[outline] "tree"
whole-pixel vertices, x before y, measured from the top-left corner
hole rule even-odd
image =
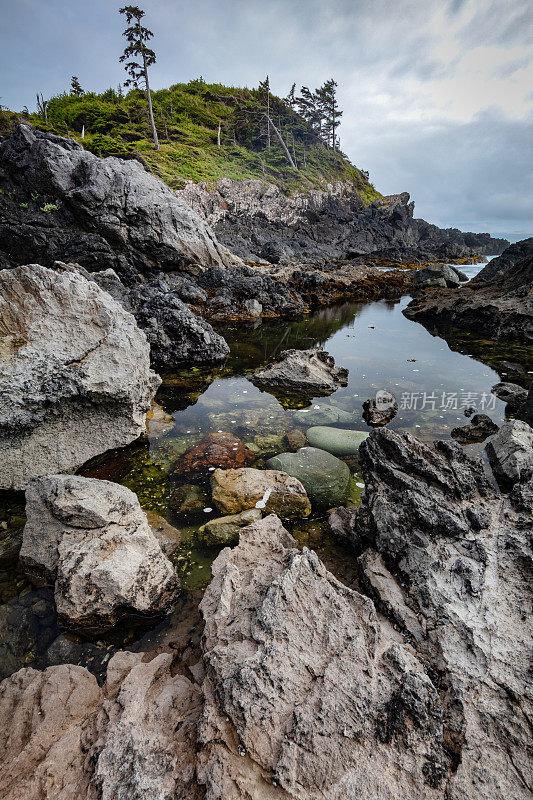
[[[264,107],[264,111],[266,116],[267,121],[266,130],[267,144],[269,151],[271,146],[270,131],[270,125],[268,121],[270,118],[270,87],[269,76],[267,75],[264,81],[259,83],[259,90]]]
[[[284,102],[292,109],[294,109],[296,105],[296,98],[295,93],[296,87],[296,83],[293,83],[289,92],[286,98],[284,98]]]
[[[85,92],[81,86],[79,80],[77,76],[72,76],[71,81],[71,89],[70,94],[76,96],[81,96],[85,94]]]
[[[340,117],[344,114],[339,109],[337,98],[336,96],[337,84],[334,79],[330,79],[317,91],[324,114],[324,132],[328,141],[334,150],[338,149],[339,143],[337,135],[337,131],[340,124]]]
[[[129,76],[124,85],[139,88],[139,81],[143,82],[147,97],[149,118],[151,126],[155,149],[159,150],[159,142],[153,113],[149,81],[148,68],[156,62],[155,52],[147,46],[147,42],[155,35],[148,29],[141,25],[141,19],[145,16],[145,12],[137,6],[125,6],[118,11],[125,15],[128,25],[123,34],[128,43],[119,61],[126,62],[125,69]],[[140,57],[142,61],[134,60]]]
[[[49,101],[45,100],[42,94],[37,93],[36,97],[37,99],[38,112],[42,117],[45,123],[47,123],[47,109]]]

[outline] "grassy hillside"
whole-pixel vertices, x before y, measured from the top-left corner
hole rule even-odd
[[[89,93],[80,97],[64,94],[51,99],[48,106],[48,125],[36,114],[21,115],[39,128],[74,137],[88,149],[100,156],[114,155],[129,157],[140,154],[158,176],[173,188],[180,188],[186,180],[214,182],[223,177],[237,179],[259,178],[275,184],[287,193],[323,187],[327,183],[339,180],[351,182],[366,204],[381,196],[368,181],[368,175],[351,164],[344,154],[330,150],[306,121],[279,98],[271,96],[271,116],[296,161],[298,170],[291,168],[280,145],[272,134],[270,150],[267,145],[264,119],[260,110],[262,99],[259,90],[239,89],[197,80],[153,92],[154,113],[160,140],[160,149],[157,153],[152,145],[144,95],[135,89],[123,97],[111,89],[101,94]],[[216,146],[219,123],[221,131],[221,147]]]

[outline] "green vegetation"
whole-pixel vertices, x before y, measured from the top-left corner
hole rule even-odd
[[[277,136],[271,135],[269,148],[265,134],[264,93],[259,89],[245,89],[205,83],[201,78],[185,84],[177,84],[151,93],[155,122],[160,141],[160,150],[154,151],[145,93],[136,88],[125,94],[120,87],[99,94],[88,92],[82,95],[64,94],[51,98],[46,105],[46,123],[40,114],[17,115],[42,129],[72,137],[99,156],[115,155],[125,158],[142,158],[160,178],[173,188],[181,188],[187,180],[214,182],[224,176],[237,180],[259,178],[277,185],[287,194],[323,187],[328,183],[343,181],[351,183],[366,204],[381,196],[368,181],[368,174],[355,167],[343,153],[328,146],[310,123],[292,108],[290,103],[270,94],[268,100],[270,116],[298,168],[291,168]],[[15,119],[8,111],[0,122],[0,135]]]

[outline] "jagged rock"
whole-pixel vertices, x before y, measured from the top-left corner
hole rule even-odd
[[[334,455],[343,456],[357,455],[361,443],[368,438],[369,433],[364,431],[350,430],[325,426],[315,426],[306,431],[307,440],[312,447],[324,450]]]
[[[366,489],[361,508],[345,510],[334,522],[358,552],[368,546],[359,563],[379,607],[401,631],[425,663],[427,676],[439,675],[442,733],[451,762],[427,773],[436,780],[437,797],[489,799],[522,798],[528,793],[530,752],[527,717],[529,708],[527,651],[531,637],[530,620],[525,606],[529,601],[528,577],[533,559],[528,534],[532,524],[533,481],[525,476],[506,499],[493,489],[484,474],[482,460],[468,457],[458,445],[440,441],[429,447],[407,434],[401,436],[387,429],[373,432],[359,452]],[[390,797],[405,796],[403,792],[391,792]]]
[[[228,432],[217,432],[206,435],[198,444],[191,447],[176,461],[172,468],[173,477],[192,479],[204,477],[213,468],[229,469],[238,468],[252,462],[255,456],[239,438]]]
[[[236,514],[249,509],[258,508],[268,513],[277,513],[286,518],[308,516],[312,510],[309,499],[301,482],[283,472],[275,470],[261,470],[248,468],[226,470],[218,469],[214,471],[211,481],[213,502],[225,514]]]
[[[97,630],[109,628],[125,616],[158,616],[168,611],[175,598],[179,582],[172,566],[164,554],[141,509],[135,494],[125,487],[105,481],[74,476],[55,475],[33,479],[26,490],[27,523],[24,529],[20,559],[26,571],[35,582],[55,582],[54,596],[59,620],[66,627]]]
[[[454,327],[466,330],[495,339],[511,339],[524,342],[533,342],[533,254],[512,264],[502,276],[499,272],[493,280],[473,282],[456,289],[436,289],[412,300],[403,312],[407,318],[423,323],[431,332],[438,332],[446,338],[446,333]]]
[[[486,446],[486,452],[497,479],[505,485],[511,485],[520,479],[521,473],[533,470],[533,429],[524,421],[515,419],[504,424],[499,431]]]
[[[505,277],[510,268],[520,261],[529,256],[533,256],[533,236],[515,243],[506,248],[500,256],[490,261],[477,275],[472,278],[473,283],[498,280]]]
[[[248,266],[227,270],[212,266],[198,278],[199,285],[213,294],[206,312],[212,315],[232,317],[238,315],[257,317],[267,313],[271,316],[290,315],[294,316],[308,312],[308,306],[292,286],[269,275],[262,274]]]
[[[517,418],[522,420],[528,424],[533,428],[533,385],[529,390],[525,403],[521,406],[517,413]]]
[[[498,425],[495,424],[488,415],[482,414],[475,414],[472,418],[471,423],[465,426],[453,428],[451,432],[452,437],[462,444],[466,444],[472,442],[481,442],[498,431]]]
[[[380,625],[372,601],[341,584],[306,547],[301,552],[275,515],[242,530],[237,548],[223,550],[213,565],[213,577],[200,606],[205,619],[203,647],[207,675],[203,684],[205,704],[199,727],[198,779],[206,788],[206,800],[261,798],[268,800],[343,800],[397,798],[443,798],[452,760],[446,749],[445,710],[437,689],[410,647],[388,625]]]
[[[160,380],[149,368],[149,348],[144,335],[138,328],[133,317],[95,284],[72,272],[56,273],[37,264],[0,272],[0,345],[3,351],[0,369],[0,488],[23,489],[31,477],[48,473],[73,471],[95,455],[130,443],[145,430],[145,417]]]
[[[313,505],[317,508],[328,508],[345,503],[350,479],[350,470],[346,464],[328,452],[311,447],[303,447],[295,453],[282,453],[266,461],[266,468],[284,472],[299,480],[304,487]]]
[[[232,515],[215,519],[208,522],[199,529],[197,535],[199,542],[205,546],[210,547],[232,545],[238,542],[240,530],[248,525],[261,519],[263,514],[260,509],[253,508],[236,515]]]
[[[287,350],[282,352],[276,362],[256,371],[250,379],[257,387],[263,390],[289,396],[322,396],[332,394],[338,387],[347,385],[348,369],[336,366],[333,358],[324,350],[313,348],[308,350]]]
[[[494,239],[487,234],[464,233],[456,229],[440,229],[422,220],[413,218],[414,205],[407,192],[378,199],[369,206],[364,206],[353,186],[345,182],[336,182],[323,189],[288,197],[277,187],[258,180],[233,181],[226,178],[219,181],[215,188],[205,183],[187,185],[181,193],[187,201],[214,229],[220,241],[247,261],[257,261],[257,254],[271,262],[308,261],[314,265],[321,260],[350,258],[375,251],[424,249],[430,257],[425,260],[447,260],[458,257],[501,252],[509,243],[504,239]],[[413,260],[409,253],[407,260]]]
[[[510,411],[516,411],[526,402],[528,391],[522,387],[516,384],[507,382],[501,382],[492,387],[491,392],[497,396],[501,400],[506,403]]]
[[[0,687],[0,744],[3,756],[0,768],[0,794],[4,800],[97,800],[153,800],[173,797],[200,800],[201,792],[195,779],[194,766],[196,729],[201,703],[199,689],[184,676],[173,672],[173,656],[165,652],[143,663],[143,654],[119,652],[109,662],[106,684],[100,689],[95,677],[82,667],[69,664],[50,667],[43,672],[25,668],[5,680]]]
[[[0,163],[3,171],[1,183],[4,193],[13,192],[28,201],[28,209],[21,209],[20,203],[3,205],[0,216],[1,264],[10,266],[34,260],[51,267],[55,260],[78,262],[90,270],[112,268],[129,282],[139,275],[153,275],[160,270],[190,269],[194,264],[230,266],[240,263],[217,239],[213,231],[180,196],[143,168],[138,161],[96,157],[73,140],[40,131],[21,124],[16,131],[1,144]],[[43,212],[32,198],[36,195],[53,200],[58,208],[52,214]]]
[[[49,586],[33,591],[29,591],[0,606],[0,679],[5,678],[28,664],[29,657],[35,667],[42,668],[46,666],[46,650],[58,635],[59,631],[53,600],[53,594]]]

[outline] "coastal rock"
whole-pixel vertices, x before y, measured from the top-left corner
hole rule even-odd
[[[350,471],[347,465],[328,452],[311,447],[303,447],[295,453],[282,453],[266,461],[266,468],[284,472],[299,480],[304,487],[314,507],[322,509],[340,505],[345,502],[350,480]]]
[[[255,456],[239,438],[228,432],[217,432],[206,435],[198,444],[188,449],[173,465],[172,472],[173,477],[190,479],[201,478],[209,473],[210,468],[232,469],[241,467],[253,461]]]
[[[299,428],[295,428],[288,431],[285,435],[283,441],[285,445],[289,448],[291,452],[295,452],[301,448],[306,446],[307,442],[305,434]]]
[[[165,652],[147,661],[142,653],[119,652],[109,661],[106,684],[100,689],[95,677],[82,667],[66,664],[50,667],[42,672],[32,669],[23,669],[4,681],[0,688],[0,745],[3,757],[0,767],[0,794],[4,800],[78,800],[82,798],[106,800],[150,800],[174,797],[200,800],[201,792],[195,779],[194,765],[197,723],[201,708],[200,690],[183,675],[173,673],[173,656]]]
[[[411,301],[403,312],[407,318],[420,322],[432,332],[442,334],[446,339],[446,333],[455,327],[494,339],[509,339],[529,343],[533,342],[533,254],[512,264],[502,276],[499,272],[493,280],[481,280],[456,289],[437,289],[425,293],[420,297]]]
[[[525,258],[533,256],[533,236],[515,243],[506,248],[499,257],[491,260],[477,275],[472,278],[472,283],[483,282],[488,282],[504,278],[511,267]]]
[[[260,389],[274,393],[290,396],[322,396],[332,394],[338,387],[347,385],[348,369],[336,366],[333,357],[323,350],[316,348],[306,350],[284,350],[277,361],[255,372],[250,380]]]
[[[358,553],[367,548],[359,562],[379,609],[389,618],[424,661],[427,675],[439,675],[442,732],[450,762],[430,772],[439,797],[489,799],[526,796],[529,740],[526,718],[519,709],[527,700],[529,682],[527,656],[532,629],[525,605],[529,600],[528,575],[533,561],[529,539],[532,522],[533,481],[527,475],[505,499],[488,483],[480,458],[469,458],[458,445],[440,441],[429,447],[408,434],[400,435],[386,429],[373,432],[359,453],[366,490],[360,509],[344,510],[344,535]]]
[[[54,596],[59,620],[66,627],[98,630],[111,627],[125,616],[157,616],[168,611],[175,598],[179,582],[172,566],[164,554],[141,509],[135,494],[125,487],[105,481],[74,476],[55,475],[34,479],[26,490],[26,511],[28,520],[24,530],[20,559],[27,573],[37,582],[55,582]]]
[[[533,471],[533,429],[524,421],[515,419],[505,423],[499,431],[486,446],[486,452],[497,479],[505,485],[511,485],[517,482],[522,472]]]
[[[311,447],[324,450],[334,455],[341,456],[357,455],[360,444],[368,438],[369,433],[364,431],[360,431],[337,428],[326,426],[316,426],[308,429],[306,432],[307,439]]]
[[[219,509],[227,514],[237,514],[247,509],[258,508],[267,513],[276,513],[285,518],[310,516],[311,506],[306,492],[300,481],[278,470],[261,470],[249,468],[224,470],[220,469],[215,470],[211,479],[213,501]]]
[[[367,399],[363,404],[363,418],[367,424],[373,427],[380,427],[385,425],[394,418],[398,410],[398,403],[392,394],[382,390],[375,398]]]
[[[4,192],[14,191],[28,200],[28,209],[5,207],[0,218],[1,262],[11,266],[34,260],[50,267],[56,260],[78,262],[91,271],[112,268],[129,283],[139,275],[153,275],[160,270],[187,270],[198,264],[208,267],[212,265],[229,266],[241,263],[217,239],[213,231],[183,199],[135,160],[125,160],[113,157],[99,158],[74,141],[21,124],[1,145],[0,154]],[[43,212],[31,199],[35,196],[53,199],[56,209],[52,214]]]
[[[437,285],[452,288],[459,286],[461,282],[458,271],[448,265],[432,265],[415,271],[413,277],[415,284],[421,287]]]
[[[516,411],[526,402],[528,391],[522,387],[516,384],[507,382],[501,382],[492,387],[491,392],[496,395],[496,397],[506,403],[510,411]]]
[[[354,413],[348,412],[335,406],[321,404],[320,407],[315,407],[308,409],[303,409],[295,411],[293,415],[294,421],[300,424],[311,426],[331,425],[347,423],[354,423],[356,416]]]
[[[461,444],[465,444],[473,442],[481,442],[498,431],[498,425],[495,424],[488,415],[482,414],[475,414],[468,425],[460,427],[453,428],[450,435]]]
[[[528,424],[533,428],[533,385],[529,390],[525,403],[522,405],[517,413],[517,418],[522,420]]]
[[[31,477],[48,473],[73,471],[91,458],[110,449],[127,445],[145,431],[145,417],[160,380],[150,369],[148,344],[133,317],[95,284],[72,272],[56,273],[37,264],[0,272],[0,345],[3,351],[0,365],[0,488],[23,489]]]
[[[438,691],[419,660],[392,627],[380,625],[372,601],[340,583],[308,548],[301,550],[273,514],[241,531],[238,547],[223,550],[213,565],[213,578],[200,605],[205,621],[203,648],[207,675],[203,684],[205,704],[199,727],[198,779],[205,787],[207,800],[262,798],[266,800],[381,800],[385,797],[407,800],[444,798],[446,778],[451,772],[452,760],[446,749],[446,712]]]
[[[239,539],[240,530],[248,525],[261,519],[263,514],[260,509],[253,508],[236,515],[231,515],[211,520],[199,529],[197,535],[199,542],[206,547],[229,546],[235,544]]]
[[[208,504],[208,500],[206,492],[199,486],[192,484],[183,484],[173,491],[169,500],[169,505],[176,515],[184,515],[201,512]]]

